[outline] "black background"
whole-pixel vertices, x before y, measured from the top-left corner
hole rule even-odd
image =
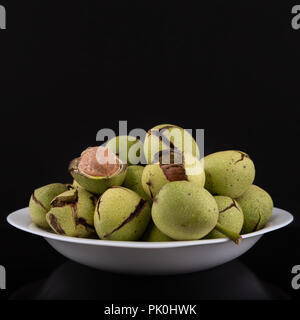
[[[28,205],[30,194],[35,187],[58,181],[71,182],[67,169],[68,162],[88,146],[96,144],[96,132],[102,128],[118,129],[119,120],[128,120],[128,129],[141,128],[146,130],[160,123],[172,123],[190,129],[205,128],[205,154],[226,149],[239,149],[248,153],[255,163],[257,172],[255,183],[270,192],[277,207],[283,208],[294,214],[295,222],[287,228],[267,236],[240,260],[261,281],[271,284],[290,298],[298,298],[300,293],[291,289],[291,267],[300,263],[298,248],[300,224],[297,217],[299,208],[299,116],[300,32],[291,28],[291,9],[298,1],[253,1],[249,2],[214,0],[196,5],[192,2],[156,1],[106,1],[98,5],[85,1],[79,3],[47,1],[0,1],[7,8],[7,30],[0,30],[1,70],[0,104],[1,128],[1,161],[0,264],[5,265],[9,276],[5,298],[22,286],[48,277],[53,270],[66,261],[38,238],[12,229],[5,221],[10,212]],[[173,297],[165,293],[162,298]],[[76,271],[77,265],[70,266]]]

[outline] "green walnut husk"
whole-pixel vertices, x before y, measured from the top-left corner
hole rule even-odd
[[[152,218],[154,223],[159,230],[168,236],[175,240],[195,240],[200,239],[207,235],[216,226],[218,218],[218,209],[217,204],[213,196],[205,189],[197,186],[193,183],[185,181],[177,181],[175,182],[171,182],[162,187],[162,188],[154,200],[152,208]]]
[[[253,163],[249,156],[245,153],[240,151],[223,151],[208,155],[204,159],[204,166],[206,178],[205,188],[211,193],[215,195],[221,195],[236,198],[240,196],[250,187],[254,180],[255,176],[255,168]]]
[[[124,187],[132,190],[139,194],[142,198],[152,203],[152,200],[149,195],[145,192],[143,187],[142,184],[142,175],[144,170],[144,166],[133,165],[128,167],[125,179],[123,183]]]
[[[125,136],[118,136],[111,139],[106,145],[107,148],[112,152],[118,156],[123,162],[128,164],[129,165],[136,165],[140,163],[143,163],[144,159],[143,148],[143,144],[140,140],[139,138],[132,136],[127,136],[123,135]]]
[[[219,212],[218,223],[216,227],[205,237],[209,239],[222,238],[227,238],[227,237],[231,239],[238,244],[241,242],[241,238],[240,233],[242,229],[244,221],[244,218],[242,210],[238,203],[235,200],[225,196],[214,196],[217,203]],[[222,230],[219,230],[221,226]]]
[[[144,153],[146,159],[149,165],[157,160],[157,156],[161,151],[166,150],[174,150],[189,153],[193,155],[198,158],[200,157],[200,152],[197,144],[190,133],[182,128],[174,125],[168,124],[163,124],[154,127],[147,132],[144,143]]]
[[[147,229],[142,238],[143,241],[152,242],[161,242],[172,241],[174,240],[161,232],[155,225],[152,221],[151,221],[148,226]]]
[[[242,229],[242,233],[244,234],[260,230],[264,227],[271,217],[274,205],[271,196],[265,191],[259,187],[255,185],[251,185],[250,187],[243,195],[236,199],[243,211],[244,217],[244,224]]]
[[[30,216],[33,222],[38,226],[45,229],[49,229],[49,226],[46,220],[46,215],[50,208],[50,204],[53,199],[60,194],[68,190],[70,186],[65,184],[59,183],[54,183],[42,187],[35,190],[34,191],[30,198],[29,206]]]
[[[99,195],[109,188],[113,186],[117,186],[122,185],[126,175],[127,165],[122,162],[116,155],[116,162],[117,160],[116,166],[118,166],[117,170],[111,173],[108,170],[105,175],[101,175],[95,176],[96,175],[91,175],[81,170],[80,169],[80,163],[82,156],[73,160],[72,160],[69,166],[69,171],[72,176],[78,185],[88,191],[97,195]],[[84,151],[85,152],[91,148],[89,148]]]
[[[158,162],[154,164],[150,164],[146,166],[143,172],[142,179],[142,185],[147,195],[153,199],[158,193],[163,186],[168,183],[174,181],[188,181],[194,183],[199,187],[204,187],[205,181],[205,174],[203,166],[203,161],[199,159],[188,153],[184,153],[184,154],[172,151],[168,152],[162,151]],[[169,159],[165,159],[168,154]]]
[[[151,217],[150,206],[148,202],[135,192],[129,189],[122,187],[114,187],[104,192],[104,193],[97,202],[94,218],[94,223],[96,231],[99,237],[104,240],[133,241],[140,239],[146,229]]]
[[[81,188],[83,189],[85,188],[81,187],[77,181],[73,180],[72,187],[77,189]]]
[[[89,237],[95,234],[95,231],[93,223],[94,212],[97,199],[94,195],[83,189],[79,188],[80,189],[73,189],[65,192],[54,198],[51,203],[51,207],[46,216],[47,222],[55,233],[67,236],[84,238]]]

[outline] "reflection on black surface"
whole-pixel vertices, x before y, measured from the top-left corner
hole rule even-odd
[[[220,300],[227,299],[261,299],[265,300],[274,299],[287,299],[288,297],[278,289],[267,285],[259,280],[252,271],[239,261],[236,260],[211,270],[190,274],[174,276],[131,276],[108,273],[86,267],[70,261],[65,263],[59,267],[43,282],[34,283],[20,289],[11,296],[11,299],[85,299],[109,300],[117,299],[121,300],[172,299]]]

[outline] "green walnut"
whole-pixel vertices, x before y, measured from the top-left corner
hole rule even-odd
[[[111,139],[106,145],[106,146],[110,151],[118,156],[123,162],[128,164],[129,165],[136,165],[140,163],[143,163],[144,159],[143,150],[143,144],[140,140],[140,139],[134,136],[127,136],[123,135],[125,136],[118,136]]]
[[[152,199],[149,196],[144,190],[143,186],[142,185],[142,175],[144,170],[144,166],[133,165],[128,167],[125,179],[123,183],[124,187],[132,190],[139,194],[142,198],[152,203]]]
[[[142,185],[144,189],[148,196],[154,199],[155,197],[163,186],[170,182],[177,181],[188,181],[196,184],[200,187],[203,187],[205,183],[205,174],[203,166],[203,161],[195,157],[191,154],[171,151],[167,152],[162,151],[161,155],[157,163],[147,165],[143,171],[142,180]],[[170,159],[165,159],[168,155]]]
[[[95,230],[93,224],[93,218],[97,199],[94,195],[83,189],[79,188],[70,190],[63,193],[54,198],[51,203],[51,207],[49,211],[46,215],[47,222],[55,233],[67,236],[85,238],[95,234]]]
[[[233,234],[234,236],[233,240],[238,243],[242,240],[239,235],[242,229],[244,221],[244,218],[242,210],[238,203],[235,200],[225,196],[214,196],[217,203],[219,212],[218,223],[216,227],[205,237],[209,239],[220,238],[228,237],[232,239]],[[219,231],[221,226],[224,230],[226,229],[225,233],[221,231]]]
[[[273,208],[273,201],[271,197],[267,192],[255,185],[251,185],[250,187],[243,195],[236,199],[243,211],[244,217],[244,224],[242,229],[242,233],[244,234],[256,231],[262,229],[266,224],[269,220],[272,214]]]
[[[216,226],[218,219],[218,209],[217,204],[213,196],[208,191],[203,188],[199,187],[193,183],[185,181],[177,181],[175,182],[171,182],[162,187],[162,188],[155,199],[152,208],[152,218],[154,223],[159,230],[174,240],[195,240],[200,239],[207,235]]]
[[[205,188],[214,195],[221,195],[236,198],[240,196],[250,187],[254,180],[255,176],[255,168],[253,163],[249,156],[245,153],[240,151],[223,151],[208,155],[204,159],[204,166],[206,178]]]
[[[143,241],[152,242],[159,242],[172,241],[174,240],[161,232],[155,225],[152,221],[151,221],[142,239]]]
[[[182,128],[174,125],[168,124],[163,124],[154,127],[147,132],[144,143],[144,152],[146,160],[150,164],[157,161],[160,152],[164,150],[173,150],[190,153],[199,159],[200,155],[200,152],[197,144],[190,133]]]
[[[91,147],[82,152],[81,156],[70,162],[69,171],[78,185],[90,192],[98,195],[103,193],[107,189],[113,186],[117,186],[122,185],[126,175],[127,165],[122,162],[116,155],[112,153],[106,148],[101,146],[99,147]]]
[[[35,190],[31,196],[30,200],[29,205],[30,216],[33,222],[38,226],[42,228],[49,229],[49,226],[46,220],[46,214],[49,210],[51,201],[57,196],[62,193],[68,190],[68,185],[60,183],[54,183],[42,187]]]
[[[148,202],[135,192],[129,189],[122,187],[113,187],[104,192],[97,203],[94,218],[94,223],[96,231],[99,237],[104,240],[131,241],[137,240],[142,236],[146,229],[151,217],[150,206]]]

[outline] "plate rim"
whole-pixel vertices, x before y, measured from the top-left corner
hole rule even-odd
[[[71,237],[60,235],[41,229],[32,223],[27,227],[15,222],[14,218],[18,215],[25,213],[29,218],[29,207],[23,208],[13,212],[8,215],[6,221],[12,226],[18,229],[34,235],[40,236],[46,239],[56,240],[58,241],[88,245],[134,248],[135,249],[155,249],[172,248],[190,246],[207,245],[211,245],[219,243],[231,242],[232,241],[226,238],[214,239],[209,239],[182,241],[158,242],[129,241],[118,241],[95,239],[81,238]],[[293,215],[286,210],[274,207],[272,215],[285,215],[285,221],[272,226],[268,226],[258,231],[242,235],[242,239],[246,239],[262,235],[282,228],[290,224],[294,219]],[[32,225],[33,229],[28,228]]]

